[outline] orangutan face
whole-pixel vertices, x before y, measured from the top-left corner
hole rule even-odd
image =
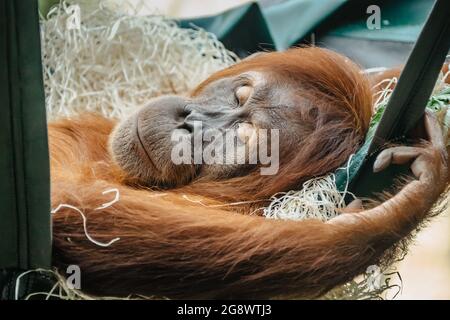
[[[295,76],[295,67],[299,61],[293,61],[291,71],[289,61],[281,61],[278,66],[285,71],[278,73],[276,64],[267,68],[267,60],[279,53],[261,55],[243,62],[212,76],[199,86],[189,97],[175,96],[164,96],[155,99],[120,123],[115,130],[111,139],[111,148],[114,159],[129,175],[148,185],[171,187],[187,184],[196,179],[217,180],[247,175],[250,171],[259,170],[262,175],[276,175],[286,157],[292,156],[294,150],[301,152],[304,139],[312,134],[319,118],[323,119],[328,110],[323,106],[330,103],[324,99],[319,99],[316,94],[310,94],[317,91],[305,86],[301,79]]]

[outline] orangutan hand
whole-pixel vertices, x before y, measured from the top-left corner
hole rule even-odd
[[[423,143],[419,146],[401,146],[389,148],[381,152],[377,157],[373,167],[375,173],[383,170],[392,164],[405,164],[411,161],[411,170],[415,177],[429,189],[430,196],[437,196],[444,191],[446,185],[448,174],[448,159],[445,140],[444,141],[443,132],[441,126],[435,117],[431,113],[426,113],[424,120],[425,129],[428,141]]]

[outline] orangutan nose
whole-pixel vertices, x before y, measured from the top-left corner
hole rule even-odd
[[[184,110],[187,115],[184,120],[184,126],[192,132],[195,128],[201,125],[203,130],[208,129],[216,129],[220,130],[228,128],[239,119],[242,115],[242,111],[238,109],[234,109],[229,107],[213,106],[209,106],[187,105]]]

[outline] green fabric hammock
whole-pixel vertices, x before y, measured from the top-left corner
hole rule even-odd
[[[1,115],[0,120],[0,260],[0,288],[11,279],[10,275],[23,270],[51,266],[50,180],[44,93],[43,88],[37,2],[32,0],[20,1],[0,0],[0,59],[1,63],[0,78]],[[9,291],[4,290],[2,296],[10,296]]]
[[[50,265],[50,232],[49,165],[44,97],[37,9],[36,1],[16,1],[0,0],[0,42],[0,60],[2,64],[0,71],[0,91],[2,114],[0,118],[0,189],[1,218],[0,231],[2,238],[0,242],[0,267],[19,267],[24,269]],[[20,243],[17,247],[11,243]]]

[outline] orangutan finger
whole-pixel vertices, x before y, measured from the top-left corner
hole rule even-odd
[[[416,158],[420,155],[422,151],[420,148],[403,146],[398,146],[400,147],[395,147],[383,150],[377,157],[374,163],[373,168],[374,172],[379,172],[385,169],[392,164],[404,164]]]

